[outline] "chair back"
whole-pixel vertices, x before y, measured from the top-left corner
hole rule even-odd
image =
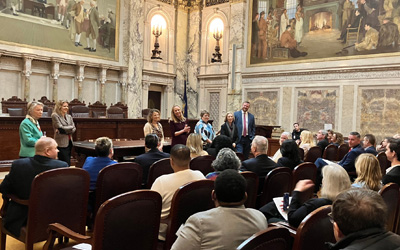
[[[113,107],[108,108],[107,111],[107,117],[109,118],[120,119],[124,118],[124,113],[122,108],[113,106]]]
[[[240,152],[235,152],[237,156],[240,160],[242,163],[245,159],[244,154]]]
[[[204,156],[200,156],[193,158],[190,162],[190,169],[194,170],[198,170],[202,172],[205,177],[208,173],[216,171],[214,169],[211,165],[215,158],[216,157],[214,157],[210,155],[206,155]]]
[[[77,105],[79,106],[72,106],[71,111],[71,115],[72,117],[83,118],[88,118],[90,117],[89,112],[89,107],[85,106]]]
[[[214,188],[214,181],[210,180],[198,180],[186,184],[182,186],[176,191],[174,195],[171,203],[170,218],[170,223],[168,226],[164,248],[169,250],[176,239],[176,233],[180,226],[185,223],[188,218],[192,215],[196,213],[208,210],[215,206],[211,196],[212,191]]]
[[[317,169],[316,165],[314,163],[310,162],[304,162],[295,167],[292,173],[293,177],[293,183],[292,188],[294,188],[297,182],[301,180],[308,179],[312,180],[315,184],[316,183]]]
[[[152,164],[149,169],[147,184],[147,188],[150,189],[155,180],[160,176],[165,174],[169,174],[174,172],[170,164],[170,160],[169,158],[165,158],[157,161]]]
[[[388,165],[390,168],[390,164],[389,166],[388,164],[387,156],[386,156],[385,152],[381,152],[376,155],[376,156],[378,160],[380,165],[382,177],[383,176],[386,174],[386,170],[388,167]]]
[[[304,160],[304,156],[305,152],[304,154],[304,149],[299,147],[298,149],[299,153],[299,156],[301,160]]]
[[[304,161],[305,162],[314,162],[319,158],[322,156],[322,151],[320,147],[318,146],[314,146],[312,147],[311,147],[305,156]]]
[[[315,210],[305,217],[297,229],[294,241],[293,250],[306,250],[313,249],[324,250],[328,250],[328,248],[325,244],[325,242],[329,242],[336,243],[333,230],[333,226],[328,215],[331,211],[331,205],[327,205],[319,208]]]
[[[96,184],[96,203],[94,211],[95,215],[102,203],[111,198],[120,194],[127,192],[136,190],[141,188],[142,180],[142,168],[139,164],[135,163],[127,162],[110,165],[104,168],[99,172]]]
[[[86,170],[75,168],[61,168],[51,170],[38,174],[33,181],[31,191],[29,202],[29,206],[28,219],[26,228],[26,243],[27,247],[33,245],[33,243],[46,240],[48,235],[47,230],[49,224],[54,223],[61,223],[77,233],[85,234],[86,218],[88,199],[90,177]]]
[[[348,144],[346,143],[343,144],[338,147],[338,155],[337,160],[339,161],[343,159],[345,155],[349,152],[350,148]]]
[[[291,191],[292,181],[292,169],[285,167],[278,167],[269,172],[265,180],[262,193],[260,194],[257,207],[261,207],[271,201],[276,197],[283,197],[284,193]]]
[[[389,183],[382,187],[382,188],[379,192],[385,202],[387,206],[388,215],[387,222],[387,230],[394,232],[396,232],[397,228],[396,221],[397,223],[397,219],[396,217],[398,212],[399,200],[399,188],[398,184],[394,183]]]
[[[332,161],[337,161],[338,154],[337,156],[338,149],[336,145],[331,144],[327,146],[324,151],[323,156],[322,158],[325,159]]]
[[[257,174],[253,172],[249,171],[239,173],[246,179],[247,184],[246,189],[247,195],[247,199],[244,205],[245,205],[246,208],[256,208],[256,204],[258,188],[259,184],[259,178]]]
[[[23,108],[8,108],[7,111],[8,109],[9,116],[25,116],[26,114],[24,112]]]
[[[122,194],[112,198],[103,203],[99,209],[95,220],[93,250],[129,250],[133,249],[150,250],[157,250],[162,201],[160,194],[154,191],[146,190],[138,190]]]
[[[288,230],[288,229],[281,227],[271,227],[259,232],[255,234],[241,244],[236,250],[259,250],[263,249],[284,250],[291,250],[291,245],[292,239]]]

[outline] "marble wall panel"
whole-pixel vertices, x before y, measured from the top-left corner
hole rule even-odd
[[[30,81],[31,83],[29,99],[29,100],[26,101],[30,101],[34,99],[37,100],[41,98],[43,96],[47,96],[49,100],[50,99],[52,98],[52,85],[50,85],[49,80],[49,75],[36,74],[32,74],[30,77]]]
[[[0,98],[8,99],[14,96],[22,97],[21,92],[20,94],[21,75],[19,72],[13,71],[4,71],[0,70],[0,87],[1,91]]]
[[[98,86],[96,82],[97,81],[89,80],[84,80],[83,83],[83,87],[82,92],[83,100],[88,106],[89,102],[92,103],[93,103],[100,99],[99,87]]]
[[[324,128],[324,124],[331,124],[334,129],[336,121],[335,117],[335,113],[337,106],[337,89],[328,89],[326,90],[298,90],[297,95],[297,120],[300,124],[302,128],[306,128],[311,131],[315,132],[319,130]]]
[[[247,100],[251,103],[249,111],[255,116],[256,124],[261,125],[278,125],[278,108],[279,94],[277,90],[265,90],[257,91],[249,90],[247,93]]]
[[[355,86],[353,85],[347,85],[343,86],[343,93],[340,97],[342,101],[342,106],[340,120],[340,126],[336,129],[344,135],[347,136],[349,132],[357,130],[357,124],[355,124],[353,118],[357,116],[355,112],[355,106],[354,102],[355,94]],[[356,117],[355,121],[357,121]]]
[[[376,88],[374,89],[362,89],[361,92],[360,119],[360,133],[363,135],[370,133],[375,135],[378,143],[385,137],[393,135],[400,132],[399,118],[400,116],[400,101],[398,97],[400,96],[400,89],[380,89]]]
[[[292,96],[292,88],[290,87],[283,87],[282,89],[282,93],[281,98],[284,100],[281,100],[281,111],[280,109],[281,122],[278,124],[286,131],[290,131],[292,130],[292,126],[290,125],[294,122],[292,122],[292,105],[294,96]]]
[[[59,100],[65,100],[70,101],[77,97],[78,90],[76,89],[75,88],[75,82],[74,78],[70,77],[59,77],[58,82],[58,96]]]
[[[115,104],[116,103],[121,99],[119,86],[121,85],[115,82],[107,82],[105,85],[105,93],[106,93],[105,97],[105,101],[107,106],[110,106],[111,103]]]

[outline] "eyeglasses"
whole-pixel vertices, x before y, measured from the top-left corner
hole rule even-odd
[[[332,224],[334,223],[334,221],[333,216],[331,211],[329,214],[328,212],[328,215],[329,219]]]

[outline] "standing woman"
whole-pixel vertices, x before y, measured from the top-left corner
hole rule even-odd
[[[203,142],[203,148],[207,149],[211,144],[215,137],[215,133],[211,124],[209,122],[208,124],[209,118],[209,112],[205,110],[202,110],[200,114],[201,118],[195,127],[195,133],[200,134]]]
[[[162,151],[164,140],[164,135],[162,126],[160,122],[159,122],[161,118],[160,117],[160,111],[157,109],[151,109],[149,113],[147,118],[148,122],[145,124],[144,129],[144,135],[146,138],[146,135],[151,134],[156,134],[158,137],[160,141],[160,145],[158,149],[161,151]]]
[[[179,144],[187,145],[186,144],[187,139],[189,132],[190,134],[190,126],[188,126],[186,118],[183,116],[182,111],[179,105],[175,105],[172,107],[171,114],[170,125],[172,141],[171,144],[171,149],[174,145]]]
[[[33,101],[28,103],[27,108],[27,114],[25,119],[21,123],[19,128],[20,144],[21,145],[19,154],[20,158],[31,157],[35,156],[35,149],[34,147],[37,140],[43,136],[38,120],[42,117],[43,111],[43,106],[44,106],[41,102]]]
[[[52,118],[52,124],[54,131],[54,138],[58,145],[58,159],[67,163],[70,165],[71,152],[73,144],[72,141],[72,135],[76,130],[73,120],[72,116],[68,114],[69,107],[67,101],[59,100],[56,104],[53,112],[51,116]]]
[[[221,130],[220,134],[223,135],[227,136],[231,139],[232,143],[232,145],[235,149],[238,136],[238,132],[234,122],[234,117],[233,113],[229,112],[226,115],[225,119],[225,123],[221,125]]]

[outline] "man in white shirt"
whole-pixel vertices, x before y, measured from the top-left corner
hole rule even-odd
[[[178,237],[170,250],[192,250],[201,249],[214,250],[235,249],[244,241],[259,231],[265,230],[268,226],[266,219],[260,211],[253,209],[244,207],[244,203],[247,197],[246,191],[246,181],[243,176],[233,169],[227,169],[220,173],[215,181],[212,197],[215,203],[216,208],[197,213],[189,217],[185,224],[178,230],[177,235]]]
[[[161,194],[162,200],[162,206],[161,219],[165,219],[169,216],[172,199],[177,189],[181,186],[189,182],[197,180],[205,179],[204,175],[199,171],[194,171],[189,169],[190,157],[190,152],[189,148],[181,144],[177,144],[171,149],[170,156],[170,162],[173,169],[175,173],[160,176],[160,177],[156,179],[151,188],[151,190],[156,191]],[[159,239],[165,241],[167,226],[166,224],[160,223]]]

